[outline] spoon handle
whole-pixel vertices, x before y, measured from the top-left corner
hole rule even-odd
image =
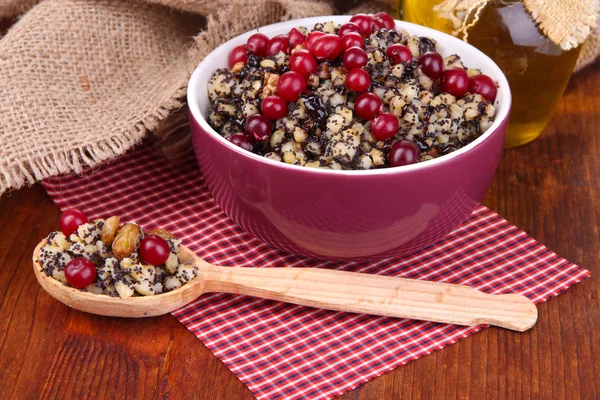
[[[520,294],[506,294],[496,295],[486,294],[468,286],[333,270],[310,268],[254,268],[220,267],[210,265],[206,270],[204,291],[234,293],[325,309],[396,317],[472,326],[482,324],[488,324],[522,332],[532,327],[537,319],[537,308],[531,300]]]

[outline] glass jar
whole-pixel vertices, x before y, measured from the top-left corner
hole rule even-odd
[[[491,0],[483,9],[476,24],[468,30],[468,42],[481,50],[493,59],[504,72],[509,82],[513,97],[513,101],[505,147],[514,147],[530,142],[539,136],[547,124],[559,99],[563,93],[573,70],[581,47],[567,51],[562,50],[541,32],[520,0]],[[403,0],[402,14],[404,20],[450,33],[456,28],[449,19],[443,18],[432,8],[444,0]]]

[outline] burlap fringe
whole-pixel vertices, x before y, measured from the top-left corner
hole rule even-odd
[[[596,27],[589,36],[584,43],[578,58],[577,63],[575,68],[575,72],[577,72],[588,66],[592,64],[597,60],[600,55],[600,26],[596,26]]]
[[[569,50],[577,47],[584,42],[591,32],[596,26],[598,15],[600,8],[600,1],[596,0],[523,0],[526,7],[532,15],[533,19],[538,23],[540,28],[552,41],[560,46],[564,50]]]
[[[39,2],[41,0],[0,0],[0,19],[11,18],[22,14],[26,12],[30,8]]]

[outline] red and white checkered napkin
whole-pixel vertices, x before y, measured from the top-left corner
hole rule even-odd
[[[125,220],[135,220],[144,227],[161,226],[183,239],[184,243],[209,262],[224,265],[267,267],[310,267],[331,268],[470,285],[489,293],[522,293],[538,303],[544,301],[591,274],[587,271],[561,258],[484,206],[479,207],[469,220],[440,242],[409,257],[371,262],[339,263],[300,258],[269,247],[245,233],[224,215],[212,199],[192,157],[185,159],[177,166],[170,166],[149,145],[83,176],[52,177],[43,184],[61,210],[77,206],[93,218],[119,215]],[[208,294],[173,314],[191,331],[246,384],[259,399],[305,398],[324,399],[339,395],[383,373],[481,330],[484,326],[468,327],[321,310],[236,295]]]

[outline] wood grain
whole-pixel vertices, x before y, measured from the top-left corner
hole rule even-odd
[[[522,332],[532,327],[537,319],[537,309],[531,300],[520,294],[489,295],[468,286],[333,270],[314,268],[237,268],[213,266],[205,263],[204,267],[206,292],[221,292],[247,295],[306,306],[339,311],[370,314],[473,326],[483,324],[488,324]],[[196,265],[202,265],[203,260],[198,260]]]
[[[345,400],[372,399],[594,399],[600,397],[600,283],[595,275],[600,273],[600,236],[598,230],[600,194],[600,64],[573,77],[555,116],[541,137],[529,145],[504,151],[502,164],[484,203],[562,256],[591,270],[593,277],[573,287],[566,293],[539,306],[539,319],[535,327],[523,334],[491,328],[386,374],[341,397]],[[116,319],[89,315],[64,307],[42,291],[31,272],[31,253],[38,241],[58,225],[58,211],[40,185],[11,193],[0,199],[0,398],[103,398],[252,399],[250,391],[188,331],[170,316],[136,320]]]

